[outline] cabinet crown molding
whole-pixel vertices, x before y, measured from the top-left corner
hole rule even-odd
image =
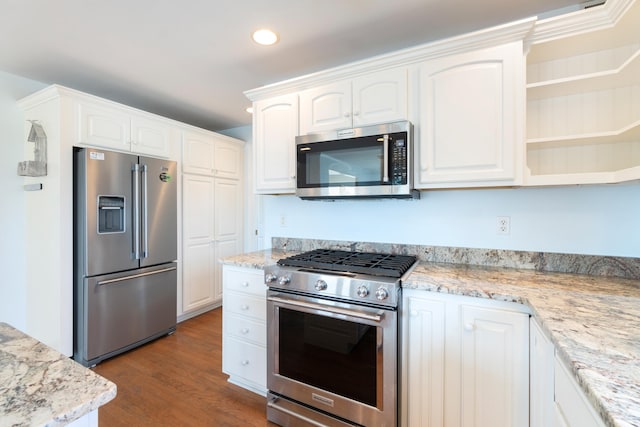
[[[537,44],[596,30],[608,28],[614,26],[632,5],[635,0],[607,0],[603,5],[581,10],[566,14],[560,15],[537,21],[534,30],[527,40],[528,45]]]
[[[386,69],[409,65],[444,56],[472,51],[512,42],[523,41],[530,33],[534,27],[537,17],[533,17],[461,35],[395,51],[325,70],[243,92],[250,101],[257,101],[302,90],[356,77],[361,75]]]

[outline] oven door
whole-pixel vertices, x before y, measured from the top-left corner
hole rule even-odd
[[[356,305],[274,291],[268,291],[268,387],[271,392],[361,425],[372,426],[396,426],[397,420],[397,311]]]

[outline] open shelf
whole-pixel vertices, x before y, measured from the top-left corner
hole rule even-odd
[[[593,144],[614,144],[629,141],[640,141],[640,119],[635,122],[618,130],[580,134],[577,134],[527,139],[526,143],[530,146],[534,145],[557,146],[573,146],[586,143]]]
[[[610,67],[600,65],[603,61],[596,58],[570,58],[566,61],[573,59],[574,66],[583,68],[583,73],[575,73],[567,72],[566,69],[572,65],[558,66],[565,71],[561,72],[556,71],[557,75],[571,74],[566,77],[560,77],[547,80],[537,81],[527,84],[527,98],[530,100],[569,95],[588,91],[592,92],[629,86],[637,83],[640,72],[640,46],[628,46],[623,49],[625,54],[622,59],[609,59]],[[597,56],[620,56],[610,52],[599,52]],[[529,70],[535,67],[530,66]],[[533,71],[528,71],[530,75]]]

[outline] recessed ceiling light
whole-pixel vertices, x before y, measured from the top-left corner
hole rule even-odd
[[[271,45],[275,44],[278,40],[278,35],[271,30],[267,29],[261,29],[256,31],[252,35],[252,39],[257,43],[263,45]]]
[[[253,112],[253,108],[251,107],[247,107],[246,110],[247,113],[252,114]]]

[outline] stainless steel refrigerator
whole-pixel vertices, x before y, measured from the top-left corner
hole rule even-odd
[[[90,148],[74,148],[74,360],[86,366],[92,366],[108,358],[175,331],[176,323],[177,274],[176,270],[177,248],[177,197],[176,162]]]

